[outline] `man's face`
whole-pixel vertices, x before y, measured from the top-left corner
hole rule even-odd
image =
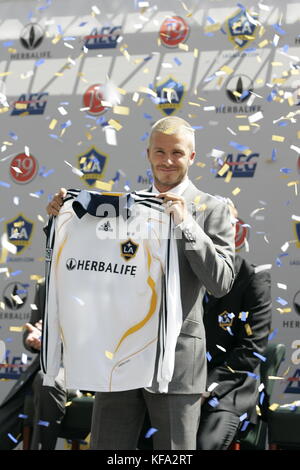
[[[182,132],[170,135],[159,132],[153,132],[148,151],[148,158],[150,162],[155,183],[158,190],[164,192],[169,190],[183,181],[187,174],[189,166],[192,164],[195,158],[195,152],[191,150],[191,145],[189,137]]]

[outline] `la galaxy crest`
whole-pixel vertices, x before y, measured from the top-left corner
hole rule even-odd
[[[160,100],[157,106],[163,114],[169,116],[180,109],[182,105],[185,89],[183,84],[179,83],[176,79],[171,76],[169,76],[157,85],[156,90],[157,95]]]
[[[121,256],[126,260],[124,261],[128,261],[135,257],[136,254],[138,249],[139,245],[134,242],[130,239],[129,239],[124,242],[121,243]]]
[[[222,314],[218,315],[218,322],[220,327],[225,331],[227,331],[227,328],[232,326],[233,322],[234,315],[233,315],[225,310]]]
[[[34,222],[28,219],[20,213],[17,217],[7,222],[6,226],[6,230],[9,242],[16,246],[17,250],[17,255],[20,254],[30,245],[33,233]]]
[[[84,173],[82,177],[83,181],[89,186],[93,186],[97,180],[103,179],[105,172],[107,163],[109,156],[99,151],[96,147],[92,146],[88,151],[78,156],[78,166],[80,170]]]
[[[245,9],[240,9],[231,16],[226,20],[226,27],[228,31],[228,35],[229,39],[238,49],[242,50],[252,42],[256,37],[255,35],[257,26],[256,22],[258,18],[257,14],[250,13]]]

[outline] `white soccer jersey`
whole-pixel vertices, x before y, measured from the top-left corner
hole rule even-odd
[[[162,201],[146,193],[135,193],[123,195],[101,194],[88,191],[70,192],[58,216],[49,223],[47,262],[46,302],[41,361],[42,368],[45,374],[44,385],[53,385],[60,366],[62,339],[66,387],[75,389],[99,391],[120,391],[152,386],[158,337],[161,342],[161,352],[157,377],[161,392],[166,392],[173,373],[177,338],[181,329],[182,317],[177,247],[173,235],[173,224],[170,216],[164,213]]]

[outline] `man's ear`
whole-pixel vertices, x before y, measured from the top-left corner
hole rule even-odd
[[[194,161],[195,161],[196,153],[197,152],[192,152],[192,153],[189,160],[189,166],[193,165]]]

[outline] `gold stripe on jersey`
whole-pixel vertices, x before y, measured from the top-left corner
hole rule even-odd
[[[114,351],[114,355],[118,351],[123,341],[130,335],[137,332],[139,330],[148,322],[156,311],[157,301],[157,297],[156,286],[155,282],[149,274],[147,282],[152,292],[149,311],[148,312],[144,319],[132,327],[127,330],[123,335],[117,345]],[[146,248],[148,257],[148,270],[150,270],[151,262],[151,256],[149,248]]]

